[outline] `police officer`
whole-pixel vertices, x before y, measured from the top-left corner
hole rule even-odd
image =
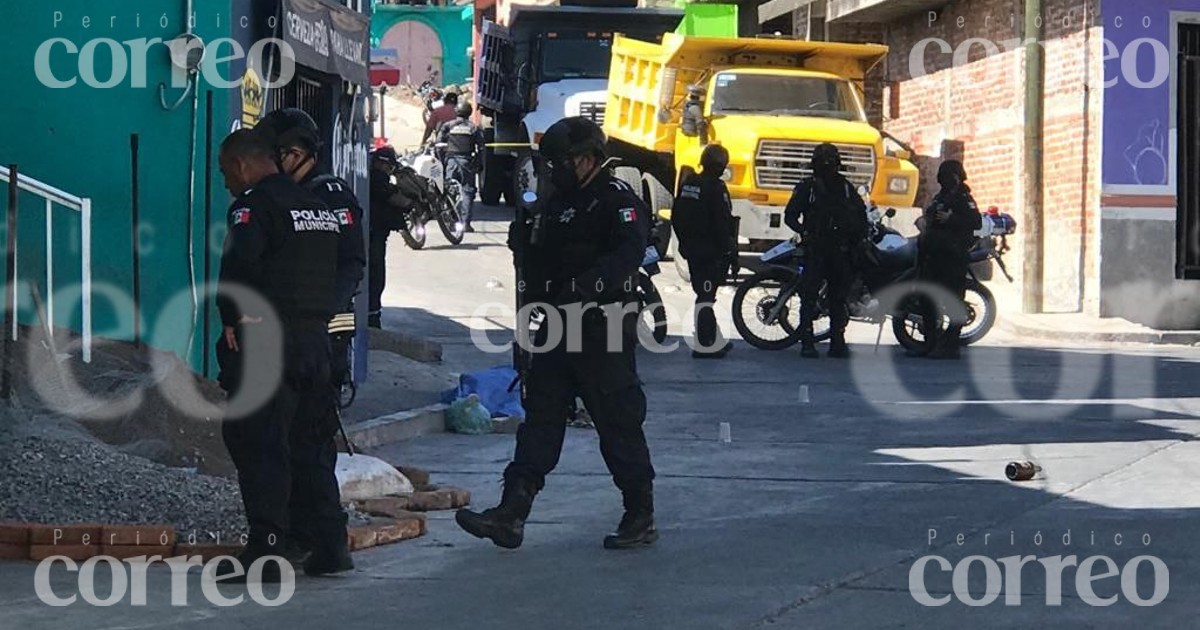
[[[696,295],[695,310],[695,322],[697,347],[691,355],[695,358],[722,358],[732,349],[732,342],[726,341],[718,346],[719,331],[713,307],[719,287],[723,284],[736,251],[736,230],[728,191],[722,178],[729,161],[728,151],[720,145],[710,144],[703,150],[700,161],[702,169],[699,174],[693,173],[684,178],[672,210],[672,225],[679,240],[679,252],[687,260],[693,289]]]
[[[304,392],[330,388],[330,348],[327,325],[336,308],[334,299],[340,226],[339,216],[279,170],[274,149],[263,134],[241,129],[224,140],[218,161],[227,186],[235,198],[228,216],[228,230],[221,266],[217,300],[224,331],[217,348],[221,385],[232,398],[221,432],[236,467],[249,529],[248,545],[239,557],[245,568],[260,557],[283,555],[289,527],[289,495],[302,493],[308,504],[306,531],[313,550],[303,566],[308,574],[335,573],[353,568],[347,549],[346,517],[341,508],[338,485],[333,468],[318,464],[334,456],[333,433],[318,414],[300,413]],[[264,580],[278,579],[277,564],[266,563]],[[246,401],[266,395],[258,404]]]
[[[919,246],[921,277],[949,293],[943,297],[956,301],[939,305],[933,300],[927,300],[923,320],[930,323],[941,321],[941,311],[949,317],[949,324],[943,332],[938,325],[926,325],[924,331],[930,350],[929,357],[939,359],[957,359],[960,355],[960,334],[966,318],[965,293],[969,262],[968,251],[973,239],[973,233],[982,226],[982,217],[966,183],[967,176],[961,161],[947,160],[940,165],[937,177],[940,189],[922,215],[923,225]]]
[[[482,130],[470,121],[473,109],[469,102],[459,103],[456,109],[457,119],[442,126],[437,141],[446,144],[446,177],[460,183],[462,193],[460,211],[466,232],[473,232],[471,217],[476,191],[476,179],[477,165],[483,154],[484,144]]]
[[[314,120],[305,112],[297,108],[286,108],[270,112],[256,127],[273,144],[281,170],[316,197],[338,216],[340,227],[334,299],[337,314],[330,324],[332,357],[331,362],[332,383],[328,390],[317,389],[306,393],[299,407],[302,411],[319,416],[316,421],[334,429],[340,426],[337,415],[338,393],[347,382],[350,372],[349,349],[355,330],[353,301],[363,278],[366,261],[363,233],[363,211],[350,185],[343,180],[319,169],[320,132]],[[293,558],[302,558],[305,549],[311,548],[311,537],[304,530],[310,520],[310,498],[300,491],[293,491],[291,498],[293,532],[289,538]],[[324,448],[311,453],[322,457],[321,461],[312,462],[313,466],[332,471],[336,468],[336,448]]]
[[[382,297],[386,282],[386,255],[388,239],[392,231],[405,228],[404,214],[412,209],[414,200],[391,180],[399,164],[399,157],[392,146],[383,146],[374,150],[371,155],[369,177],[371,210],[369,230],[369,249],[368,326],[381,329]]]
[[[560,458],[571,400],[579,394],[592,416],[605,462],[623,496],[625,511],[616,532],[604,539],[605,548],[618,549],[652,544],[657,538],[653,512],[653,469],[643,430],[646,402],[633,361],[636,336],[636,279],[647,243],[649,227],[648,209],[628,185],[614,179],[602,166],[605,159],[605,137],[598,125],[579,117],[562,119],[548,129],[540,142],[541,157],[548,166],[553,190],[543,201],[541,236],[536,243],[521,242],[516,224],[510,232],[510,246],[527,264],[525,272],[529,301],[542,303],[566,324],[558,344],[547,343],[545,324],[540,328],[535,343],[548,345],[548,351],[535,353],[524,385],[526,418],[519,430],[514,458],[505,471],[501,504],[480,513],[465,509],[456,514],[457,523],[467,532],[510,549],[522,545],[524,524],[535,496]]]
[[[820,357],[815,345],[813,322],[819,306],[820,290],[823,284],[827,286],[826,297],[831,327],[829,357],[848,358],[850,353],[844,337],[849,318],[847,300],[853,277],[851,249],[860,245],[868,230],[865,204],[853,186],[840,172],[842,166],[839,151],[833,144],[823,143],[814,149],[810,165],[812,176],[802,180],[795,188],[785,210],[785,223],[801,235],[806,257],[802,291],[801,318],[801,355],[807,358]]]

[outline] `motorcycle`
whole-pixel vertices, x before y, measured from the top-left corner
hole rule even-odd
[[[919,352],[927,351],[921,296],[915,292],[905,294],[905,287],[917,280],[917,237],[905,238],[883,222],[895,216],[894,208],[881,213],[874,205],[868,205],[869,231],[849,294],[848,305],[851,320],[882,326],[889,317],[892,321],[893,332],[902,347]],[[735,292],[732,307],[735,327],[748,343],[764,350],[781,350],[800,342],[801,283],[805,266],[805,251],[802,244],[794,240],[783,242],[761,255],[761,261],[768,266],[747,279]],[[1015,232],[1016,225],[1012,217],[991,207],[984,217],[984,227],[978,231],[969,255],[972,263],[994,261],[1011,282],[1002,257],[1008,250],[1006,236]],[[969,269],[966,292],[967,320],[960,335],[960,344],[969,345],[983,339],[995,323],[997,306],[990,291]],[[821,341],[830,337],[829,311],[823,287],[814,323],[814,340]],[[885,306],[878,297],[899,295]],[[949,325],[944,315],[938,326]]]
[[[417,93],[424,105],[422,114],[424,123],[427,124],[434,109],[442,104],[444,93],[442,89],[435,87],[431,80],[425,80],[417,89]]]
[[[433,153],[435,147],[431,146],[417,152],[405,155],[393,178],[406,177],[415,182],[411,188],[419,191],[418,198],[414,200],[413,209],[405,215],[405,228],[399,231],[406,244],[415,251],[423,248],[426,241],[425,225],[430,221],[435,220],[446,239],[453,245],[461,244],[465,234],[465,227],[459,209],[462,193],[458,182],[446,179],[444,165]]]

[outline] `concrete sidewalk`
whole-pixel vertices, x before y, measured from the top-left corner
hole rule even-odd
[[[1081,313],[1055,313],[1029,314],[1022,312],[1022,299],[1017,285],[1008,283],[998,274],[995,280],[985,283],[997,299],[999,311],[995,328],[1028,341],[1044,341],[1058,343],[1104,344],[1111,343],[1127,343],[1169,345],[1200,345],[1200,330],[1159,330],[1118,317],[1099,317]]]

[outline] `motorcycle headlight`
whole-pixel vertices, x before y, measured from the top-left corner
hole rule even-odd
[[[909,189],[909,182],[907,178],[902,176],[894,176],[889,178],[888,183],[888,191],[892,194],[906,194]]]

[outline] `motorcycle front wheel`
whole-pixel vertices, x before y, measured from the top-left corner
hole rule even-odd
[[[742,338],[756,348],[767,350],[780,350],[788,348],[800,340],[799,324],[801,301],[795,274],[781,269],[769,269],[755,274],[740,284],[734,295],[732,306],[732,314],[735,327]],[[779,306],[781,300],[785,303]]]
[[[438,225],[445,238],[453,245],[458,245],[463,242],[465,231],[465,226],[458,207],[458,202],[461,195],[457,182],[448,182],[450,186],[446,195],[439,195],[437,218]]]
[[[972,278],[967,284],[965,296],[968,318],[960,333],[959,340],[960,346],[967,346],[975,343],[984,338],[994,325],[997,315],[997,307],[994,297],[988,288]],[[915,295],[903,299],[893,318],[893,332],[901,346],[906,350],[924,354],[931,350],[924,331],[923,301],[931,298]],[[944,316],[936,324],[939,330],[945,330],[949,323],[948,319]]]
[[[960,337],[962,346],[967,346],[976,343],[985,337],[994,325],[997,317],[997,307],[995,299],[990,290],[985,285],[973,279],[967,283],[965,298],[968,314],[968,320],[964,326]]]
[[[400,230],[404,242],[413,250],[419,250],[423,248],[426,242],[426,234],[424,218],[424,213],[416,211],[412,211],[404,219],[405,225],[404,229]]]

